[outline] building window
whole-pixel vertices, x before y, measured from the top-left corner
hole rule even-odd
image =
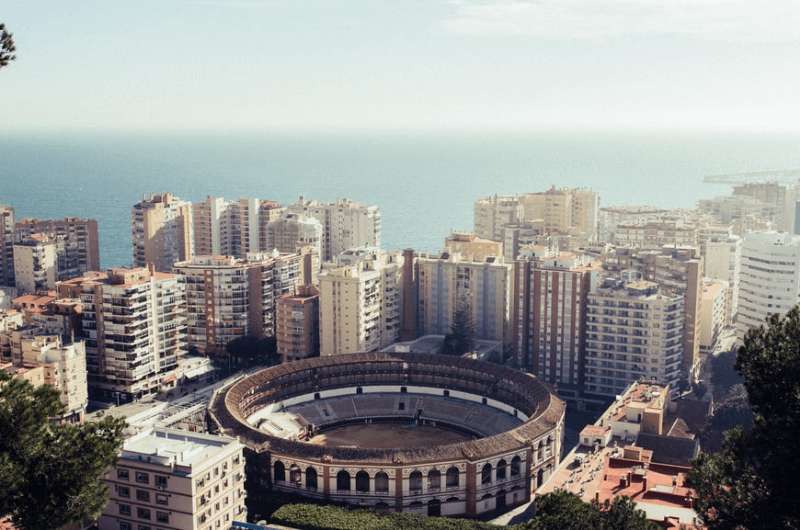
[[[496,470],[496,476],[497,480],[502,480],[506,479],[506,462],[503,458],[497,463]]]
[[[160,523],[169,523],[169,514],[165,512],[157,511],[156,514],[156,521]]]
[[[404,411],[405,409],[405,402],[402,402],[402,401],[398,403],[398,410],[400,411]]]
[[[409,490],[413,493],[422,493],[422,473],[419,471],[415,471],[410,474],[409,481]]]
[[[155,501],[156,499],[156,504],[161,505],[167,505],[168,503],[168,495],[156,494]]]
[[[407,393],[407,387],[403,386],[400,388],[400,392],[403,393]]]
[[[305,472],[306,480],[306,488],[310,490],[317,490],[317,474],[316,470],[312,467],[308,467]]]
[[[151,516],[151,513],[149,509],[139,507],[138,509],[137,507],[137,517],[140,519],[150,520]]]
[[[321,398],[320,393],[315,393],[314,395],[314,399],[317,400],[319,400]]]
[[[510,473],[511,477],[519,477],[521,470],[521,458],[518,456],[514,456],[511,462]]]
[[[146,525],[138,525],[137,529],[140,530],[151,530],[151,527]]]
[[[485,397],[482,398],[482,403],[483,405],[487,405],[488,403],[488,399]]]
[[[450,391],[448,390],[443,390],[443,396],[445,397],[449,397],[450,395]]]
[[[132,530],[130,523],[126,522],[120,522],[119,525],[119,530]]]
[[[361,387],[357,387],[356,392],[356,394],[363,394],[363,388]]]
[[[156,475],[155,478],[155,483],[156,487],[162,489],[166,489],[168,480],[168,477],[161,475]]]
[[[374,480],[375,482],[375,491],[381,493],[388,493],[389,489],[389,479],[388,475],[384,472],[378,472],[375,476]]]
[[[128,516],[131,515],[131,506],[127,504],[119,504],[119,511],[120,515],[124,515]]]
[[[274,465],[274,482],[282,482],[286,480],[285,466],[281,461],[277,461]]]
[[[138,501],[150,503],[150,495],[149,491],[136,489],[136,498]]]
[[[149,475],[148,473],[140,472],[136,472],[135,478],[137,483],[148,484],[149,482]]]
[[[357,473],[355,478],[356,480],[356,490],[359,492],[369,492],[370,488],[370,479],[369,474],[362,470]]]
[[[459,486],[459,469],[455,467],[450,467],[446,473],[446,487],[450,488]]]
[[[117,490],[118,494],[120,497],[129,498],[130,496],[130,488],[125,486],[117,486]]]
[[[337,491],[350,491],[350,474],[344,470],[340,470],[337,475]]]
[[[125,480],[129,480],[129,470],[125,469],[118,468],[117,471],[117,475],[118,479]]]
[[[483,467],[481,473],[481,484],[490,484],[492,481],[492,467],[490,463],[486,463]]]

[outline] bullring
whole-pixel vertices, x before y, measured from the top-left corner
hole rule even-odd
[[[523,503],[558,465],[562,445],[565,406],[547,386],[531,375],[491,363],[443,355],[399,353],[360,353],[307,359],[265,369],[240,380],[215,396],[210,408],[211,420],[223,433],[238,437],[250,449],[250,461],[267,488],[334,502],[343,502],[376,509],[439,515],[474,515]]]

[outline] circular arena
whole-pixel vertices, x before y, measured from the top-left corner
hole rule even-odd
[[[335,502],[344,502],[377,509],[436,515],[475,515],[524,503],[558,465],[563,436],[565,405],[542,382],[530,375],[492,363],[440,355],[397,353],[363,353],[306,359],[269,368],[243,378],[215,396],[209,410],[211,420],[223,433],[238,437],[249,449],[250,475],[265,487]]]

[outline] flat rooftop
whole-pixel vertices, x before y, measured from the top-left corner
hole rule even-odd
[[[153,428],[142,432],[126,440],[124,444],[121,459],[126,460],[146,460],[151,463],[166,465],[174,464],[190,467],[210,460],[238,442],[232,438],[173,429]]]

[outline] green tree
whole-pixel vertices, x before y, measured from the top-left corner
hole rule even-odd
[[[11,377],[0,370],[0,513],[11,517],[15,526],[24,530],[41,530],[57,528],[69,523],[97,518],[107,501],[107,489],[102,480],[103,474],[115,461],[123,439],[124,420],[108,417],[97,423],[69,424],[51,420],[64,412],[58,392],[50,386],[34,388],[29,382]]]
[[[466,302],[461,302],[458,306],[453,317],[453,321],[450,328],[450,332],[445,336],[441,349],[441,353],[449,355],[461,355],[473,351],[475,343],[474,334],[475,336],[474,326],[471,315],[471,310],[469,306]]]
[[[697,459],[689,476],[689,484],[697,491],[696,510],[711,529],[767,529],[800,528],[800,484],[797,480],[800,464],[795,452],[800,426],[800,310],[796,306],[783,317],[774,314],[767,321],[767,326],[749,331],[738,353],[735,368],[742,375],[753,416],[753,428],[748,431],[738,427],[728,431],[720,451],[714,454],[703,454]]]
[[[606,501],[602,505],[596,502],[588,503],[583,502],[581,498],[574,494],[563,490],[559,490],[554,492],[539,496],[534,501],[533,505],[535,516],[529,521],[519,526],[520,530],[658,530],[659,526],[652,522],[647,520],[643,511],[639,510],[633,500],[628,497],[617,497],[612,502]]]
[[[232,340],[226,344],[226,351],[232,362],[232,364],[238,367],[247,367],[259,365],[271,366],[280,363],[280,356],[277,355],[277,345],[275,337],[265,337],[261,338],[253,336],[243,336]]]
[[[8,66],[10,62],[16,59],[16,48],[13,36],[13,34],[7,31],[5,24],[0,23],[0,69]]]

